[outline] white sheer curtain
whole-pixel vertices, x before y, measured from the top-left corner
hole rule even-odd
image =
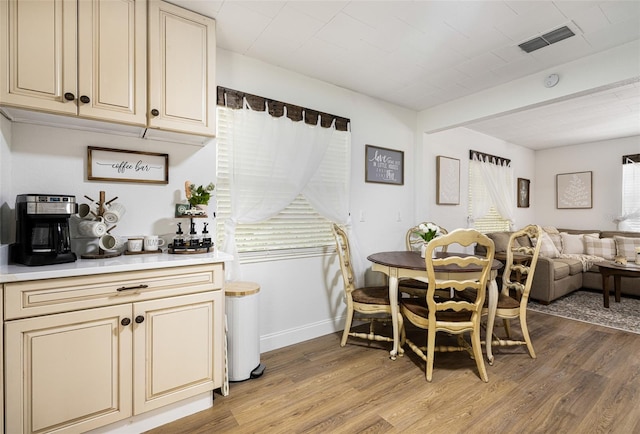
[[[475,179],[480,179],[482,182],[471,184],[473,202],[471,220],[482,218],[488,213],[492,205],[495,206],[496,210],[504,219],[509,221],[510,226],[513,227],[514,223],[514,213],[516,196],[514,190],[514,173],[512,168],[504,160],[501,165],[496,161],[492,161],[489,156],[484,157],[474,154],[470,164],[470,170],[474,171]]]
[[[640,164],[629,159],[623,166],[623,187],[622,210],[622,215],[613,220],[618,224],[618,230],[625,231],[637,231],[640,227]]]
[[[256,111],[245,109],[233,110],[230,143],[230,170],[231,218],[225,222],[225,245],[223,250],[234,255],[234,261],[228,269],[227,280],[241,279],[235,238],[236,224],[254,223],[266,220],[279,213],[302,192],[318,212],[328,219],[344,225],[350,233],[349,208],[349,185],[331,185],[323,182],[323,170],[327,170],[326,160],[331,158],[330,145],[334,134],[351,134],[331,128],[324,128],[319,125],[311,126],[302,121],[295,122],[285,116],[277,118],[270,115],[267,111]]]

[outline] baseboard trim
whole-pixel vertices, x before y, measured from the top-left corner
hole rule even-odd
[[[345,319],[344,315],[339,317],[325,320],[312,323],[271,334],[262,335],[260,339],[260,353],[267,352],[298,343],[343,330]]]

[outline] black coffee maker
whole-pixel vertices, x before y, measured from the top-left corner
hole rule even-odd
[[[10,246],[10,257],[13,262],[31,266],[47,265],[74,262],[78,258],[71,250],[69,223],[70,216],[78,211],[75,196],[59,195],[21,194],[16,197],[16,243]]]

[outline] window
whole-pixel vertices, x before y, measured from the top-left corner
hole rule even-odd
[[[313,254],[336,245],[331,230],[331,222],[316,211],[301,193],[288,206],[269,220],[251,224],[238,224],[236,228],[236,244],[238,253],[244,253],[243,257],[250,256],[268,256],[292,254],[298,256],[305,253]],[[233,119],[231,108],[217,106],[217,150],[216,187],[217,209],[217,242],[219,246],[224,246],[225,222],[231,215],[230,178],[230,135]],[[350,133],[333,135],[323,163],[319,170],[325,183],[338,183],[348,186],[350,175]],[[258,170],[260,162],[257,157],[253,169]]]
[[[623,156],[622,177],[622,217],[619,229],[622,230],[640,232],[640,154],[635,155],[629,155]]]
[[[470,151],[468,202],[468,215],[473,224],[473,228],[483,233],[511,230],[510,220],[500,214],[485,181],[485,175],[495,178],[493,184],[502,187],[493,193],[503,201],[503,207],[507,210],[516,206],[510,203],[510,196],[514,196],[509,189],[508,180],[513,184],[513,178],[509,160],[474,151]],[[480,164],[490,164],[491,173],[481,169]]]

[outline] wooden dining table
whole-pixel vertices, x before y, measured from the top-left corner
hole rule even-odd
[[[391,310],[393,333],[393,347],[390,353],[391,359],[395,360],[399,347],[399,340],[398,317],[399,313],[398,300],[398,290],[400,279],[421,278],[424,282],[428,278],[425,259],[421,257],[419,252],[405,251],[389,251],[371,254],[366,258],[373,263],[372,270],[381,272],[387,275],[389,279],[389,295]],[[499,261],[494,259],[487,287],[488,316],[487,320],[486,341],[490,343],[492,338],[499,293],[496,278],[498,271],[504,265]],[[454,265],[434,268],[437,279],[472,279],[480,276],[481,270],[480,266],[471,266],[463,269]],[[437,252],[437,257],[462,256],[472,256],[468,254],[448,252]],[[487,344],[486,349],[488,361],[492,365],[493,359],[491,345]]]

